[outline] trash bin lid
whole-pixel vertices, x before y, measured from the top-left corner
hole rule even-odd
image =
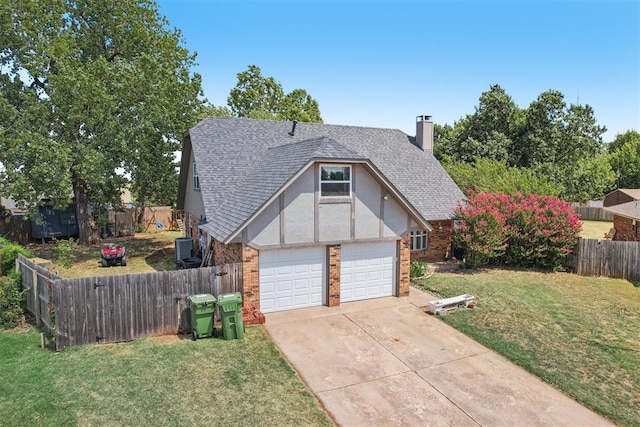
[[[238,303],[238,304],[242,302],[242,298],[240,293],[238,291],[237,293],[233,293],[221,294],[218,297],[218,304]]]
[[[215,303],[216,299],[213,295],[209,294],[195,294],[197,295],[192,295],[188,296],[188,300],[193,304],[200,305],[204,305],[210,303]]]

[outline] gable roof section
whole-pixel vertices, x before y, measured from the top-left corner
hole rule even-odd
[[[619,189],[617,190],[629,196],[635,200],[640,200],[640,189]]]
[[[219,118],[209,117],[190,130],[185,140],[185,146],[190,140],[198,169],[201,191],[208,223],[205,227],[217,240],[225,241],[249,218],[253,215],[310,161],[339,160],[366,162],[394,187],[425,221],[451,218],[458,201],[463,200],[465,196],[430,152],[426,152],[413,145],[413,138],[398,130],[308,123],[298,123],[294,135],[290,135],[291,122],[260,120],[241,118]]]
[[[629,202],[609,207],[605,207],[604,210],[610,212],[614,214],[632,219],[640,220],[640,201],[636,200],[636,201]]]
[[[222,241],[233,238],[245,221],[255,214],[271,199],[298,173],[313,160],[339,160],[365,161],[365,158],[342,145],[326,137],[321,137],[314,139],[267,148],[261,161],[253,167],[246,176],[237,183],[236,187],[212,214],[207,224],[202,227],[216,238]]]
[[[635,200],[640,200],[640,189],[617,189],[604,196],[603,202],[603,206],[608,207],[613,206]]]

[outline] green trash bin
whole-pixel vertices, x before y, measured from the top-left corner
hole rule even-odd
[[[210,337],[214,335],[214,314],[216,303],[216,298],[210,294],[198,294],[186,297],[190,307],[190,317],[193,341],[199,338]]]
[[[218,296],[217,303],[222,324],[223,337],[225,340],[238,339],[242,339],[244,336],[244,329],[241,306],[242,298],[240,293],[230,293],[226,294],[222,294]]]

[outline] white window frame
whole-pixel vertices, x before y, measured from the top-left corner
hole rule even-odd
[[[351,165],[339,164],[321,164],[319,168],[319,184],[320,196],[324,198],[350,198],[352,191],[352,174],[353,170]],[[348,169],[349,179],[345,180],[323,180],[322,173],[324,168],[344,168]],[[324,183],[343,184],[348,184],[348,190],[347,194],[339,195],[327,195],[323,194],[322,188]]]
[[[196,162],[193,162],[193,189],[198,190],[200,189],[199,176],[197,170]]]
[[[412,251],[423,251],[428,249],[429,239],[428,234],[429,234],[427,230],[415,230],[410,232],[410,236],[411,240],[410,249]]]

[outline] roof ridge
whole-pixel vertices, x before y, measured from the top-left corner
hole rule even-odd
[[[339,128],[362,129],[366,129],[388,131],[399,132],[405,135],[412,136],[397,128],[389,128],[372,126],[350,125],[312,122],[297,121],[297,126],[303,125],[322,126]],[[211,119],[214,120],[240,120],[256,122],[286,123],[290,123],[294,121],[292,120],[259,119],[244,117],[230,117],[210,116],[206,116],[200,123]],[[193,127],[199,126],[197,125]]]

